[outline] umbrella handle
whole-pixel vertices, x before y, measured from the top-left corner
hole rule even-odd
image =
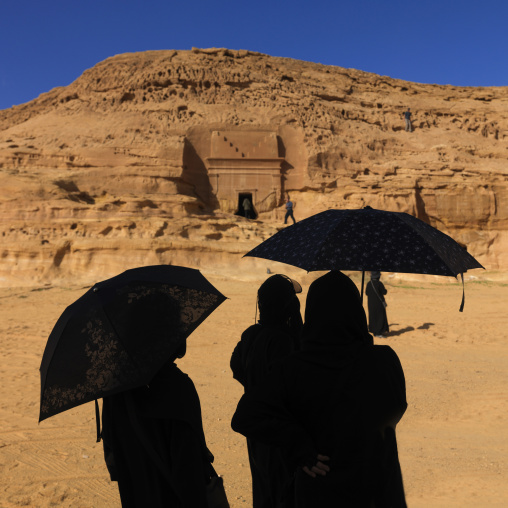
[[[98,401],[99,400],[95,399],[95,403],[96,423],[97,438],[96,442],[99,443],[101,440],[102,435],[101,432],[101,422],[99,406]]]
[[[463,290],[463,292],[461,304],[459,310],[459,312],[463,312],[464,305],[465,303],[465,295],[464,280],[463,273],[459,274],[461,275]]]
[[[364,289],[365,271],[362,270],[362,274],[361,291],[361,300],[363,306],[363,299]]]

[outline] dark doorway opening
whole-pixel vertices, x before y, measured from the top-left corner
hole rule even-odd
[[[238,209],[236,215],[242,216],[251,219],[256,219],[258,215],[255,210],[253,203],[252,197],[252,193],[239,193],[238,198]]]

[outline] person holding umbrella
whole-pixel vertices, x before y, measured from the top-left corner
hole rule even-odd
[[[300,312],[300,303],[297,296],[302,290],[299,283],[281,274],[277,274],[268,278],[258,289],[259,322],[245,329],[232,355],[230,364],[234,378],[242,384],[247,394],[261,383],[276,363],[297,349],[303,323]],[[280,450],[248,437],[247,442],[252,479],[253,508],[276,508],[287,496],[291,477],[285,455]]]
[[[295,496],[297,508],[344,506],[405,508],[406,504],[398,455],[395,428],[407,408],[404,373],[397,355],[389,346],[373,344],[358,290],[350,278],[338,271],[332,271],[314,281],[309,288],[307,299],[301,351],[292,354],[273,367],[261,384],[242,396],[232,420],[232,429],[248,437],[281,449],[290,457],[295,471]]]
[[[389,331],[386,309],[387,305],[384,296],[388,293],[383,283],[380,280],[382,274],[378,271],[371,271],[371,279],[366,286],[366,293],[368,300],[369,324],[369,331],[377,337],[380,338],[385,338],[385,336]]]
[[[103,438],[106,464],[113,480],[118,481],[122,507],[154,507],[179,506],[193,508],[209,508],[211,498],[221,501],[211,506],[229,507],[222,481],[211,465],[213,457],[207,449],[203,431],[199,397],[192,382],[174,363],[185,354],[187,337],[226,299],[197,269],[169,265],[155,265],[130,269],[114,277],[97,283],[63,312],[49,336],[41,363],[41,388],[40,421],[95,399],[98,443]],[[103,428],[101,433],[99,403],[103,398]]]
[[[174,362],[186,354],[186,342],[184,338],[170,358],[148,385],[103,397],[103,424],[102,435],[105,459],[112,481],[117,481],[123,508],[147,506],[154,507],[176,506],[207,507],[206,486],[210,477],[210,456],[206,446],[202,423],[200,401],[192,380],[178,368]],[[169,297],[165,306],[167,310],[164,316],[157,316],[156,308],[160,305],[161,294],[139,300],[131,305],[125,323],[112,323],[116,327],[128,328],[133,335],[143,336],[178,333],[180,319],[178,310]]]

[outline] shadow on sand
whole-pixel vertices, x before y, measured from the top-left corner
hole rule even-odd
[[[390,325],[391,330],[386,335],[387,338],[391,337],[395,337],[411,331],[415,331],[415,328],[411,326],[406,326],[408,327],[398,329],[394,329],[394,327],[399,325],[396,323],[394,323]],[[416,328],[416,329],[421,330],[428,330],[432,325],[433,327],[434,323],[427,322]]]
[[[392,328],[395,325],[391,325],[391,329],[390,330],[386,335],[387,338],[394,337],[401,335],[407,332],[413,331],[415,328],[410,326],[403,328],[397,330]]]
[[[427,330],[432,326],[434,326],[434,323],[432,323],[428,322],[430,323],[425,323],[417,328],[417,329],[422,330]]]

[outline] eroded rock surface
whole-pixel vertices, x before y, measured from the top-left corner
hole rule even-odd
[[[288,191],[296,204],[295,215],[298,220],[328,208],[357,208],[366,206],[411,213],[456,238],[489,270],[508,269],[508,194],[506,161],[508,153],[508,88],[466,88],[411,83],[359,71],[240,51],[217,49],[185,51],[159,51],[118,55],[98,64],[68,86],[55,89],[26,104],[0,111],[0,206],[2,245],[0,285],[97,280],[139,264],[169,262],[210,268],[242,266],[241,255],[279,229],[284,213],[283,201]],[[277,154],[270,148],[271,165],[281,163],[281,183],[258,193],[256,222],[234,215],[235,199],[221,199],[209,175],[213,132],[237,132],[238,145],[247,140],[277,139]],[[256,140],[245,155],[256,162],[269,153]],[[413,133],[405,132],[402,114],[408,106],[413,112]]]

